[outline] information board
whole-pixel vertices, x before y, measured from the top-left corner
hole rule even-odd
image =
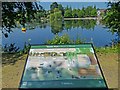
[[[98,61],[92,44],[82,44],[78,45],[32,45],[29,51],[28,58],[27,58],[23,73],[20,83],[19,89],[35,88],[58,88],[91,88],[106,89],[107,87],[103,74]]]

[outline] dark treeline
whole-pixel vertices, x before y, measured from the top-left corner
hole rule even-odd
[[[72,9],[72,8],[67,6],[64,11],[65,11],[64,17],[68,17],[66,18],[70,17],[77,18],[90,17],[97,17],[97,11],[96,6],[92,7],[93,6],[89,6],[85,8],[84,7],[81,9]]]
[[[79,9],[72,9],[72,7],[67,7],[69,6],[65,7],[61,6],[63,5],[56,3],[58,2],[55,2],[51,4],[50,7],[50,17],[49,15],[51,21],[52,20],[59,20],[63,18],[63,17],[66,18],[77,18],[92,17],[97,17],[97,11],[96,6],[89,6],[85,8],[84,7],[81,9],[77,8]]]

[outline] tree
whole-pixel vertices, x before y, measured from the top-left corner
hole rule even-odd
[[[50,16],[50,21],[54,20],[55,18],[55,17],[54,13],[51,13]]]
[[[109,30],[113,33],[116,32],[118,36],[118,39],[115,39],[115,41],[111,43],[114,45],[115,42],[117,45],[118,42],[119,45],[120,41],[120,37],[119,39],[120,35],[120,1],[116,1],[118,2],[109,2],[108,5],[109,9],[108,7],[106,15],[103,19],[104,20],[107,27],[111,29]],[[117,43],[116,43],[116,42],[117,42]]]
[[[110,8],[107,9],[107,12],[105,17],[104,18],[105,23],[107,27],[111,28],[112,32],[116,32],[120,33],[120,1],[116,2],[109,2],[108,5]]]
[[[54,8],[53,12],[54,10],[54,14],[55,13],[60,11],[58,8]]]
[[[53,12],[55,13],[51,13],[50,16],[50,21],[58,20],[62,20],[62,13],[58,8],[54,8]]]
[[[84,16],[84,11],[79,9],[78,8],[77,14],[79,18],[83,18]]]
[[[73,9],[72,13],[72,17],[76,18],[77,17],[78,17],[77,13],[77,9]]]
[[[55,2],[50,5],[51,11],[51,13],[53,13],[61,11],[62,16],[64,16],[64,9],[62,5],[61,4],[57,4],[57,2]]]
[[[72,18],[72,8],[70,7],[69,9],[68,5],[65,10],[64,17],[70,18],[71,16]]]
[[[97,16],[97,10],[95,5],[93,9],[92,7],[91,14],[92,18],[93,17]]]
[[[55,19],[56,20],[62,20],[62,15],[61,11],[54,13]]]
[[[91,15],[91,11],[93,10],[92,6],[88,6],[85,10],[85,16],[90,17]]]
[[[60,4],[59,3],[58,8],[62,13],[62,16],[64,16],[64,9],[62,5]]]
[[[66,10],[64,16],[64,17],[68,18],[72,17],[72,14],[70,10]]]
[[[85,17],[85,9],[86,8],[82,7],[82,16]]]
[[[57,2],[53,2],[50,6],[51,12],[56,8],[58,8],[58,6]]]
[[[39,4],[35,2],[2,2],[2,33],[6,36],[4,37],[8,37],[8,33],[12,32],[11,28],[13,28],[17,26],[16,23],[17,22],[23,26],[25,27],[25,23],[28,21],[29,22],[36,17],[35,16],[35,15],[38,10],[43,10],[42,6]]]

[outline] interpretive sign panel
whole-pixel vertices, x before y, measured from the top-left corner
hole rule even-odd
[[[107,86],[103,75],[98,61],[92,44],[82,44],[78,45],[35,45],[31,46],[28,56],[23,73],[20,84],[20,89],[31,88],[73,88],[99,88],[103,89],[107,88]]]

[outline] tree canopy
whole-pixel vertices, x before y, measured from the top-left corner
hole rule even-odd
[[[64,17],[69,18],[73,17],[71,18],[77,18],[90,17],[96,17],[97,15],[97,11],[96,6],[92,7],[93,6],[89,6],[85,8],[84,7],[80,10],[79,8],[77,9],[74,8],[73,10],[72,8],[67,6],[65,9]]]
[[[11,28],[17,27],[16,26],[16,22],[20,24],[24,27],[26,22],[30,22],[31,20],[35,18],[35,13],[39,10],[43,10],[42,6],[41,5],[36,3],[37,2],[2,2],[2,33],[6,36],[4,37],[8,37],[8,33],[12,32]],[[6,31],[8,32],[4,32],[4,30]]]
[[[120,32],[120,1],[116,2],[109,2],[108,4],[109,8],[107,10],[106,16],[104,17],[105,23],[107,27],[112,28],[110,29],[114,32]]]

